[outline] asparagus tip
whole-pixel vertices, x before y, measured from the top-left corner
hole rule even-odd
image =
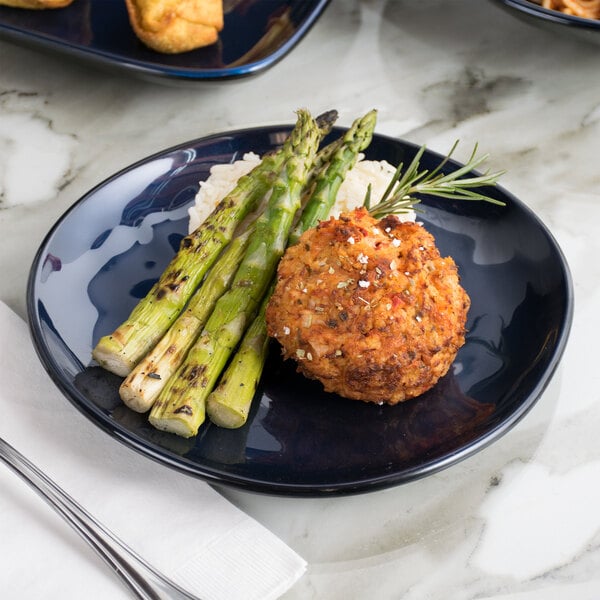
[[[338,118],[338,111],[334,109],[331,109],[317,116],[315,120],[319,129],[328,132],[331,128]]]

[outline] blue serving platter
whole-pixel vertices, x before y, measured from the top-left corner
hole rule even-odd
[[[472,303],[467,324],[468,335],[451,371],[434,388],[417,399],[390,407],[344,399],[324,392],[319,383],[305,379],[273,347],[246,426],[230,431],[206,423],[195,438],[185,439],[153,429],[145,417],[124,407],[118,395],[119,378],[100,369],[90,357],[97,340],[123,322],[139,298],[144,296],[178,248],[179,241],[187,231],[187,209],[194,200],[199,181],[206,178],[213,164],[230,162],[250,150],[263,154],[280,144],[291,128],[285,125],[229,132],[185,143],[159,153],[121,171],[86,194],[56,223],[41,245],[31,268],[27,296],[31,334],[41,362],[68,400],[109,435],[146,456],[190,475],[255,492],[301,496],[314,496],[359,493],[400,484],[437,472],[475,453],[509,431],[539,399],[557,367],[567,341],[573,313],[573,290],[568,266],[552,234],[524,203],[499,186],[491,193],[507,205],[503,207],[481,202],[458,202],[424,197],[419,218],[434,236],[443,255],[453,256]],[[408,163],[418,148],[402,140],[376,135],[366,153],[369,158]],[[431,170],[442,157],[427,150],[421,164]]]
[[[123,0],[75,0],[70,6],[61,9],[31,10],[0,6],[0,38],[43,50],[55,51],[72,58],[101,67],[119,70],[153,80],[184,81],[227,80],[256,74],[277,63],[301,40],[325,9],[330,0],[231,0],[225,3],[225,24],[216,44],[189,52],[174,55],[162,54],[149,49],[138,40],[131,27]]]

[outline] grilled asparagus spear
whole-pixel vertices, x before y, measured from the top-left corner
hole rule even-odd
[[[264,366],[268,350],[269,339],[267,333],[265,322],[265,311],[272,292],[272,287],[265,296],[259,312],[246,332],[243,339],[230,364],[220,378],[218,386],[212,391],[207,400],[207,412],[211,421],[220,427],[231,428],[239,428],[245,424]]]
[[[241,427],[245,423],[268,352],[268,337],[266,328],[265,311],[272,288],[263,302],[261,310],[254,320],[229,366],[215,389],[208,397],[206,409],[211,421],[220,427],[233,428]],[[349,130],[337,141],[332,143],[328,148],[335,146],[326,163],[322,164],[315,176],[311,195],[289,239],[289,245],[295,244],[302,233],[327,217],[334,203],[340,186],[348,170],[354,166],[359,153],[369,145],[376,124],[376,111],[373,110],[354,122]]]

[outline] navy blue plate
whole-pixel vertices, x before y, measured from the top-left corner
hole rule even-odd
[[[190,52],[174,55],[160,54],[145,47],[137,38],[131,28],[123,0],[76,0],[67,8],[47,10],[27,10],[0,6],[0,37],[26,45],[59,52],[65,55],[101,66],[134,73],[148,79],[188,81],[232,79],[257,73],[271,66],[281,59],[300,41],[327,6],[330,0],[246,0],[226,3],[225,24],[217,44]]]
[[[509,13],[527,23],[545,29],[551,33],[560,35],[565,33],[584,41],[600,44],[600,20],[588,19],[566,14],[559,11],[547,9],[529,0],[491,0]]]
[[[247,424],[239,430],[224,430],[205,423],[196,438],[186,440],[151,428],[144,417],[124,407],[118,396],[119,378],[99,369],[91,360],[91,350],[100,337],[116,327],[151,286],[171,258],[187,228],[187,207],[192,203],[200,180],[205,179],[212,165],[233,160],[250,150],[262,153],[278,146],[290,130],[285,125],[232,132],[192,141],[150,157],[116,174],[81,198],[50,231],[34,259],[28,286],[28,313],[33,340],[42,363],[68,399],[90,419],[115,438],[147,456],[189,474],[214,482],[259,492],[308,496],[362,492],[394,485],[436,472],[473,454],[506,432],[532,407],[548,383],[564,350],[572,318],[573,300],[569,270],[561,252],[548,230],[524,204],[500,187],[492,191],[507,207],[477,202],[455,202],[425,198],[420,218],[434,235],[443,254],[454,256],[471,301],[467,342],[458,355],[453,369],[436,387],[418,399],[395,406],[380,406],[343,399],[323,392],[320,385],[295,373],[294,366],[281,360],[277,347],[273,348]],[[375,135],[367,156],[396,163],[410,161],[417,149],[412,143]],[[441,156],[426,151],[422,165],[432,169]]]

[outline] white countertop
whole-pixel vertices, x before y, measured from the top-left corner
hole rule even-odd
[[[600,326],[600,168],[600,95],[599,48],[537,29],[511,17],[489,2],[427,0],[423,2],[372,0],[334,0],[317,24],[286,58],[259,76],[231,82],[169,87],[95,70],[61,58],[0,42],[0,299],[24,317],[26,280],[36,250],[48,229],[81,195],[113,173],[139,159],[186,140],[229,129],[293,121],[293,110],[303,105],[315,113],[335,106],[343,126],[370,108],[379,109],[378,133],[401,137],[445,154],[457,138],[466,154],[474,142],[491,155],[490,168],[507,170],[501,184],[532,208],[552,232],[567,257],[574,281],[576,308],[569,343],[556,374],[532,411],[510,432],[478,454],[435,475],[385,491],[343,498],[299,499],[260,496],[222,488],[220,492],[283,539],[310,563],[306,575],[284,596],[285,600],[369,598],[420,600],[600,598],[600,384],[595,349]],[[62,598],[83,597],[83,592],[66,587]]]

